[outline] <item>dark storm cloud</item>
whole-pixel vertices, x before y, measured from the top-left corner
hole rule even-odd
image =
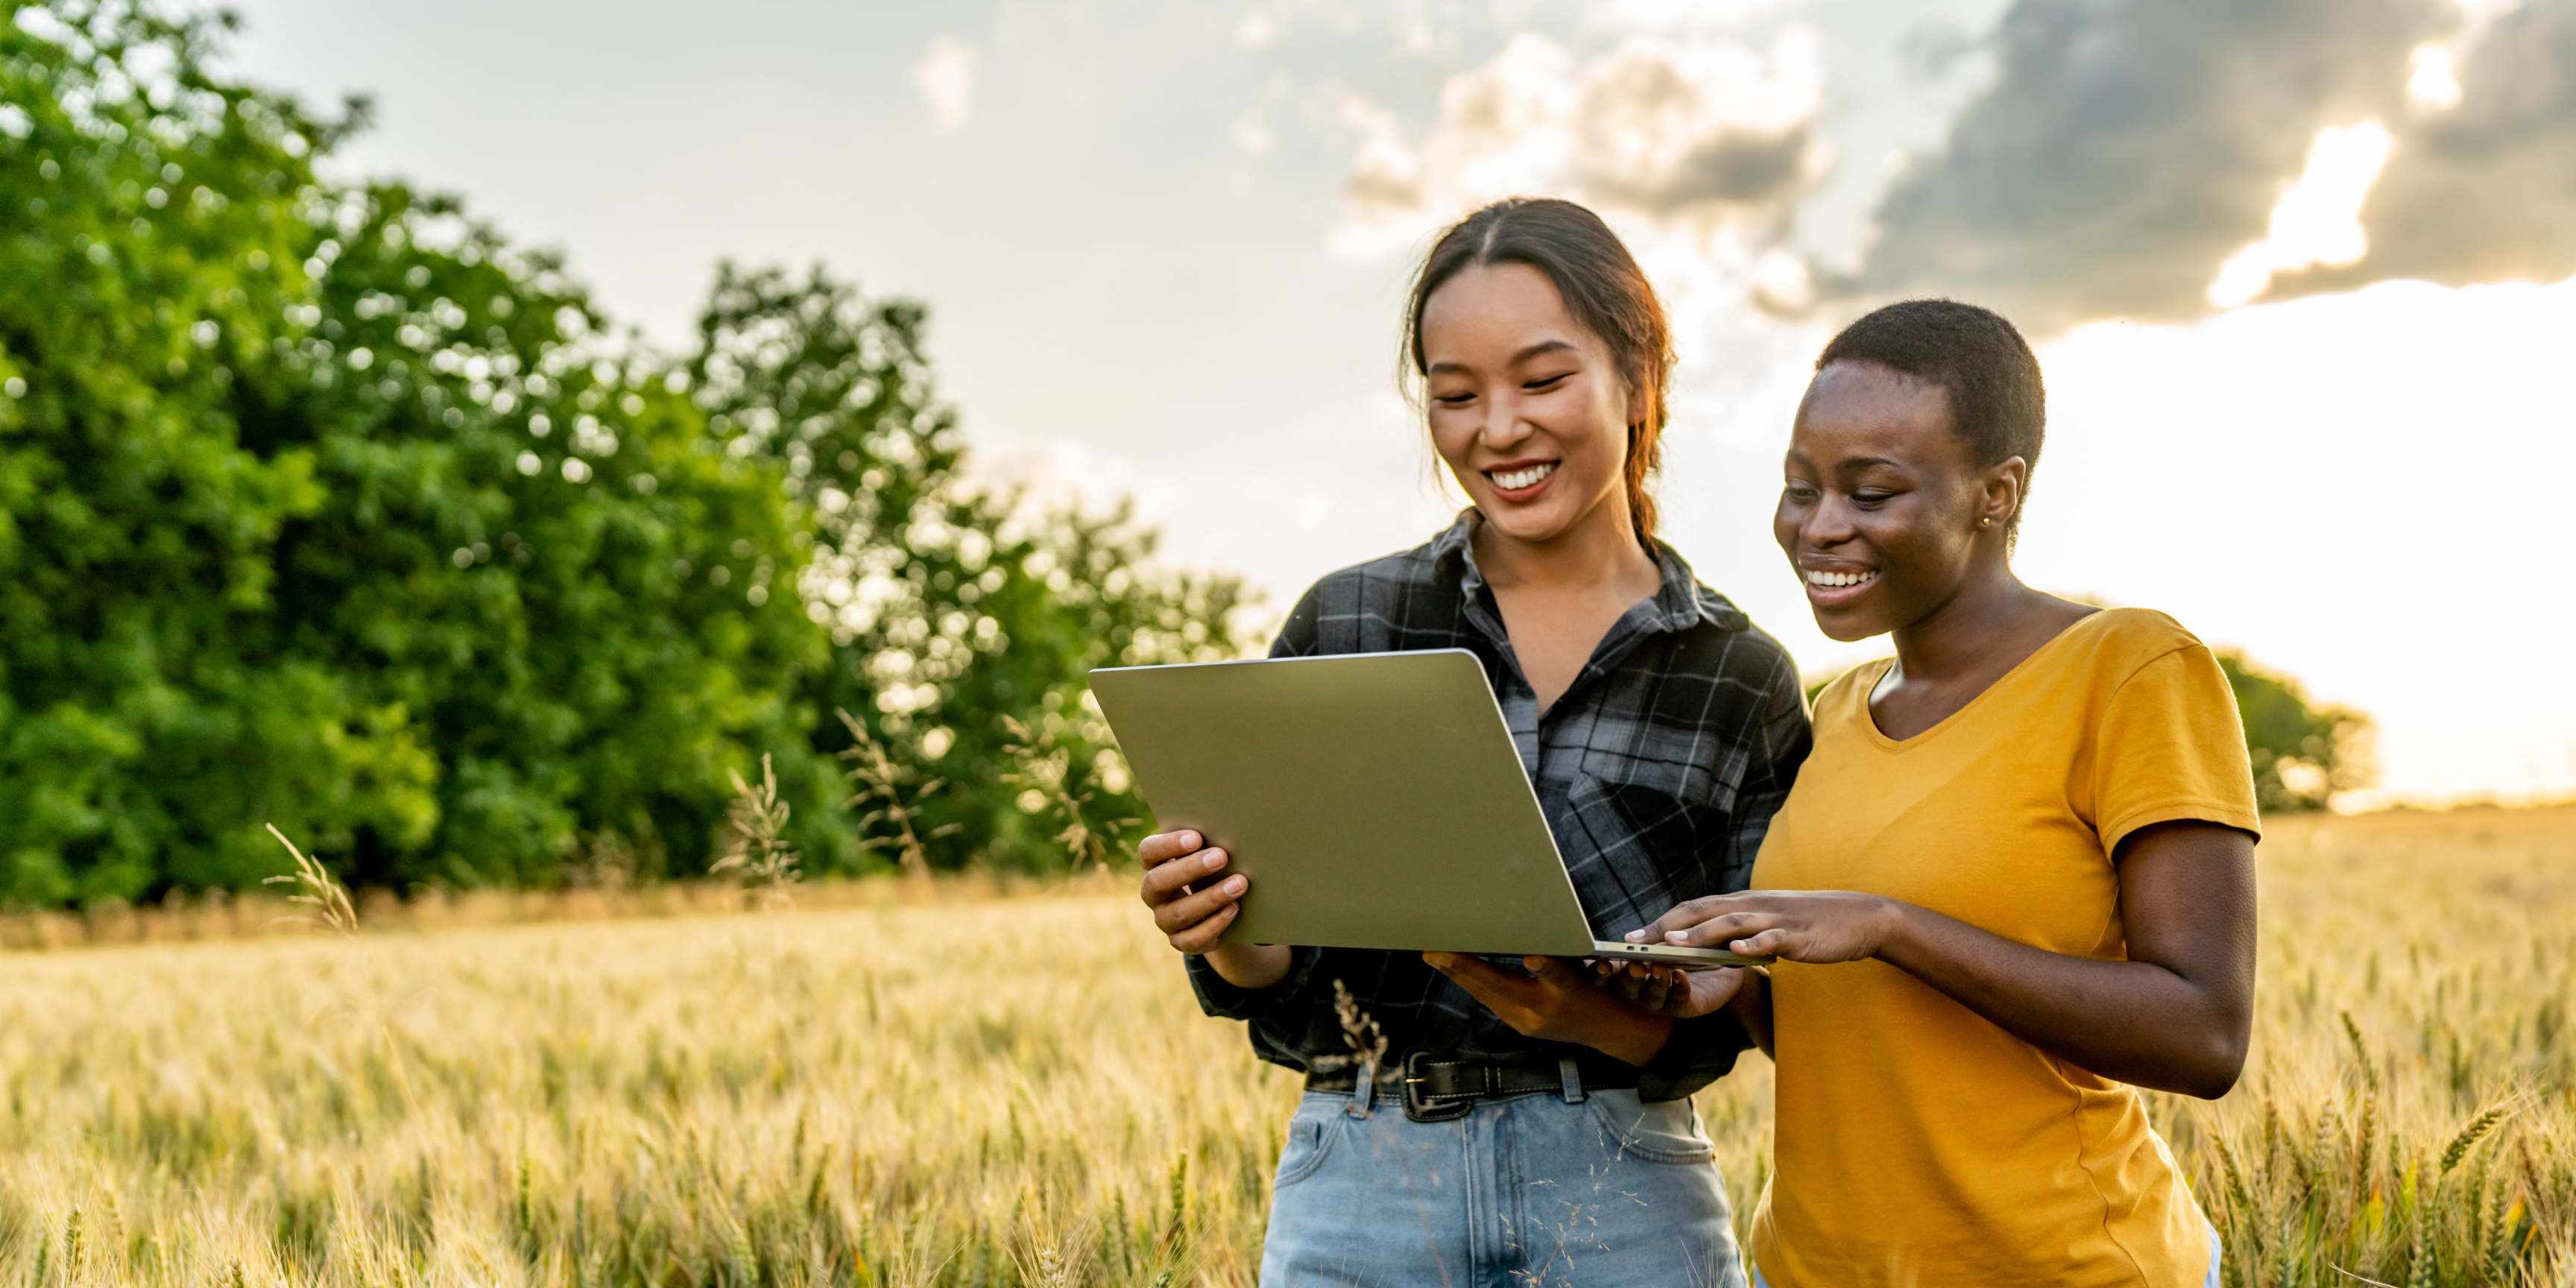
[[[2412,49],[2452,32],[2458,11],[2445,0],[2017,0],[1990,39],[1996,83],[1957,120],[1945,149],[1896,181],[1877,212],[1879,238],[1846,291],[1870,297],[1942,292],[1989,303],[2040,332],[2095,318],[2179,319],[2206,312],[2205,293],[2219,266],[2234,251],[2265,236],[2270,209],[2299,172],[2319,128],[2376,117],[2398,126]]]
[[[1711,201],[1743,206],[1782,204],[1798,195],[1811,181],[1817,144],[1810,126],[1805,123],[1775,132],[1728,130],[1700,142],[1677,166],[1662,195],[1664,205],[1677,209]]]
[[[2355,265],[2306,273],[2275,283],[2273,297],[2354,286],[2377,279],[2420,278],[2448,284],[2520,280],[2551,282],[2576,274],[2576,0],[2545,0],[2498,18],[2457,71],[2463,94],[2456,108],[2426,115],[2399,130],[2397,149],[2361,214],[2371,248]]]

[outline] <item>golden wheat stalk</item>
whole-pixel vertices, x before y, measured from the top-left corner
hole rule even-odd
[[[413,1087],[403,1050],[393,1031],[388,1014],[373,983],[372,956],[358,936],[359,918],[344,886],[270,822],[265,829],[287,849],[295,864],[295,872],[262,879],[264,884],[290,884],[297,891],[286,896],[290,902],[318,909],[318,916],[280,919],[319,925],[335,933],[356,958],[357,983],[354,991],[381,1039],[407,1112],[415,1119],[419,1116],[419,1102]]]

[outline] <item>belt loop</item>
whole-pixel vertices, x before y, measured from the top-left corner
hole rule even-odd
[[[1364,1119],[1371,1117],[1373,1104],[1374,1076],[1376,1061],[1372,1058],[1364,1058],[1359,1063],[1350,1107],[1346,1112],[1352,1117]]]
[[[1583,1086],[1578,1060],[1571,1056],[1560,1058],[1559,1067],[1562,1092],[1565,1101],[1570,1104],[1581,1104],[1589,1097]]]

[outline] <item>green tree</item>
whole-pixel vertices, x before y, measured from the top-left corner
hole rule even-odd
[[[864,853],[832,755],[848,739],[831,707],[862,714],[896,752],[959,784],[925,806],[951,833],[940,861],[1045,862],[1047,828],[1002,781],[998,716],[1020,713],[1061,739],[1090,787],[1124,787],[1080,701],[1080,672],[1092,663],[1231,651],[1232,583],[1149,573],[1149,539],[1128,525],[1034,511],[962,484],[953,415],[934,400],[916,304],[868,302],[827,279],[725,271],[695,357],[671,361],[616,331],[554,259],[514,249],[450,198],[325,182],[313,162],[364,120],[354,105],[335,120],[207,69],[227,21],[61,1],[0,7],[0,563],[0,899],[53,903],[252,883],[276,867],[259,825],[273,821],[357,883],[549,883],[583,846],[666,857],[673,870],[703,871],[725,814],[728,776],[770,755],[815,869],[858,867]]]
[[[2237,701],[2254,770],[2259,805],[2266,810],[2315,810],[2327,807],[2336,794],[2370,785],[2376,775],[2370,752],[2372,725],[2368,717],[2347,707],[2314,705],[2294,679],[2266,672],[2248,662],[2241,651],[2229,650],[2216,654]]]
[[[908,301],[870,303],[817,270],[801,281],[775,269],[750,271],[722,268],[688,373],[729,455],[776,460],[815,532],[815,553],[799,584],[810,618],[830,636],[833,664],[806,676],[801,698],[808,710],[846,709],[897,755],[949,786],[923,803],[923,829],[950,833],[929,848],[934,864],[955,867],[976,859],[1021,868],[1062,863],[1060,810],[1011,776],[1029,756],[1014,751],[1008,719],[1021,716],[1066,768],[1068,797],[1087,795],[1095,824],[1145,816],[1081,678],[1091,667],[1238,657],[1247,645],[1237,628],[1243,592],[1235,579],[1158,570],[1154,536],[1120,510],[1104,517],[1040,507],[967,481],[954,413],[938,401],[921,345],[924,310]],[[805,844],[840,868],[858,862],[860,837],[805,834]],[[813,750],[832,755],[851,744],[837,721],[817,726]],[[849,824],[838,813],[807,827],[831,831]]]

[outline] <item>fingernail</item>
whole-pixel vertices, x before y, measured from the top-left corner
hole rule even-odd
[[[1202,863],[1205,868],[1212,871],[1222,867],[1225,861],[1221,852],[1210,852],[1203,857]]]
[[[1641,942],[1645,937],[1646,931],[1642,929],[1629,932],[1624,936],[1627,942]]]
[[[1238,876],[1227,880],[1223,885],[1227,894],[1240,894],[1245,887],[1244,879]]]

